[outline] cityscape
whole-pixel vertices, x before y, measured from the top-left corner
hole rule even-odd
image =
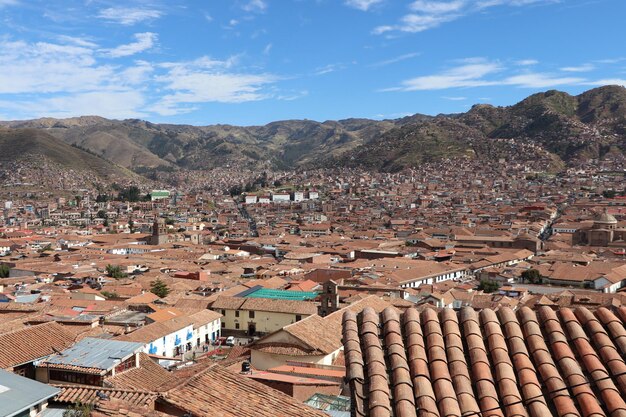
[[[518,58],[471,58],[500,50],[499,41],[480,51],[444,40],[450,32],[478,37],[477,29],[491,21],[490,34],[503,25],[528,28],[556,13],[574,20],[626,11],[620,1],[423,1],[353,0],[326,2],[252,0],[220,5],[196,5],[191,2],[64,0],[57,9],[37,1],[0,1],[0,134],[0,416],[63,417],[330,417],[626,417],[626,81],[622,44],[608,40],[595,51],[553,51],[530,35]],[[447,46],[467,58],[438,62],[436,51]],[[191,29],[219,45],[184,44]],[[538,32],[580,34],[555,23],[556,27],[538,26]],[[288,39],[311,46],[312,65]],[[342,15],[354,21],[354,34],[346,34]],[[342,63],[328,64],[335,52],[346,55]],[[427,39],[434,43],[417,50],[406,48]],[[553,53],[552,63],[544,68],[543,53]],[[397,57],[374,56],[369,47]],[[330,35],[337,43],[318,47]],[[112,46],[130,35],[134,42]],[[406,65],[416,70],[409,80]]]

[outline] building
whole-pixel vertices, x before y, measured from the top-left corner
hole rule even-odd
[[[151,200],[151,201],[155,201],[165,199],[169,199],[171,196],[170,191],[166,190],[152,190],[150,194]]]
[[[626,247],[626,228],[617,228],[618,223],[617,219],[613,216],[605,209],[604,212],[595,217],[593,223],[590,227],[580,228],[575,231],[572,242],[574,244],[604,247],[609,246],[619,246]]]
[[[289,202],[291,198],[289,193],[274,193],[276,194],[272,194],[272,201],[280,203],[281,202]]]
[[[75,341],[76,334],[57,322],[49,322],[41,324],[23,328],[9,332],[0,335],[0,369],[5,369],[19,375],[34,379],[35,377],[35,368],[34,363],[56,352],[61,351],[73,345]]]
[[[152,230],[152,234],[145,239],[148,245],[163,245],[169,242],[167,226],[164,219],[158,218],[153,224]]]
[[[157,400],[155,409],[170,415],[182,416],[187,415],[201,417],[213,417],[218,416],[231,417],[240,416],[273,417],[291,416],[306,417],[329,417],[325,413],[303,404],[298,400],[247,377],[230,371],[217,364],[197,372],[190,378],[169,391],[163,396]]]
[[[84,338],[72,347],[50,356],[36,363],[36,379],[41,382],[53,384],[73,384],[99,386],[103,386],[105,379],[139,366],[138,354],[143,348],[143,344],[122,341],[93,338]]]
[[[193,320],[189,317],[183,316],[149,324],[138,329],[130,333],[117,337],[116,340],[127,342],[133,342],[141,345],[141,351],[148,354],[160,356],[166,358],[174,358],[193,348],[194,342]]]
[[[266,370],[287,364],[291,362],[296,362],[320,365],[333,365],[338,358],[343,348],[341,340],[341,318],[346,310],[358,312],[367,307],[371,307],[377,311],[381,311],[391,305],[377,296],[368,296],[368,297],[324,317],[314,314],[303,320],[286,326],[258,340],[251,345],[251,363],[254,369]]]
[[[47,409],[48,401],[61,392],[61,390],[6,371],[0,369],[0,415],[4,417],[38,417]]]
[[[317,304],[309,301],[263,298],[252,298],[220,296],[211,306],[212,311],[220,312],[222,316],[222,330],[245,333],[249,335],[264,334],[270,333],[317,313]]]

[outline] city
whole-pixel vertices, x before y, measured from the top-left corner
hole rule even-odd
[[[52,6],[40,1],[0,0],[0,157],[0,416],[61,417],[611,417],[626,416],[626,83],[620,42],[594,42],[614,30],[622,31],[618,1],[349,0],[334,2],[246,0],[204,5],[181,1],[64,0]],[[556,14],[575,23],[568,25],[553,21]]]

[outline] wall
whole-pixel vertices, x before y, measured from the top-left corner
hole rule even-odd
[[[279,330],[288,325],[296,322],[296,314],[286,313],[280,313],[257,311],[254,312],[255,317],[250,319],[248,310],[239,310],[239,317],[235,316],[237,310],[226,310],[223,312],[219,309],[215,310],[222,313],[225,316],[221,319],[224,324],[223,329],[232,330],[247,331],[249,323],[252,322],[256,324],[256,333],[270,333]],[[301,315],[302,320],[309,315]],[[239,329],[235,328],[237,323],[239,324]]]
[[[200,345],[204,344],[207,336],[209,341],[215,340],[220,337],[221,333],[221,319],[217,319],[210,323],[201,326],[193,331],[193,339],[192,339],[194,347],[198,345],[197,342],[200,338]]]

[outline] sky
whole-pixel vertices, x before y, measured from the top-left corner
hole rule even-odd
[[[416,113],[431,114],[465,112],[474,104],[512,105],[532,93],[554,89],[576,94],[606,84],[626,85],[626,24],[626,0],[131,0],[0,0],[0,120],[96,115],[115,119],[138,118],[160,123],[257,125],[284,119],[334,120],[355,117],[379,119],[397,118]]]

